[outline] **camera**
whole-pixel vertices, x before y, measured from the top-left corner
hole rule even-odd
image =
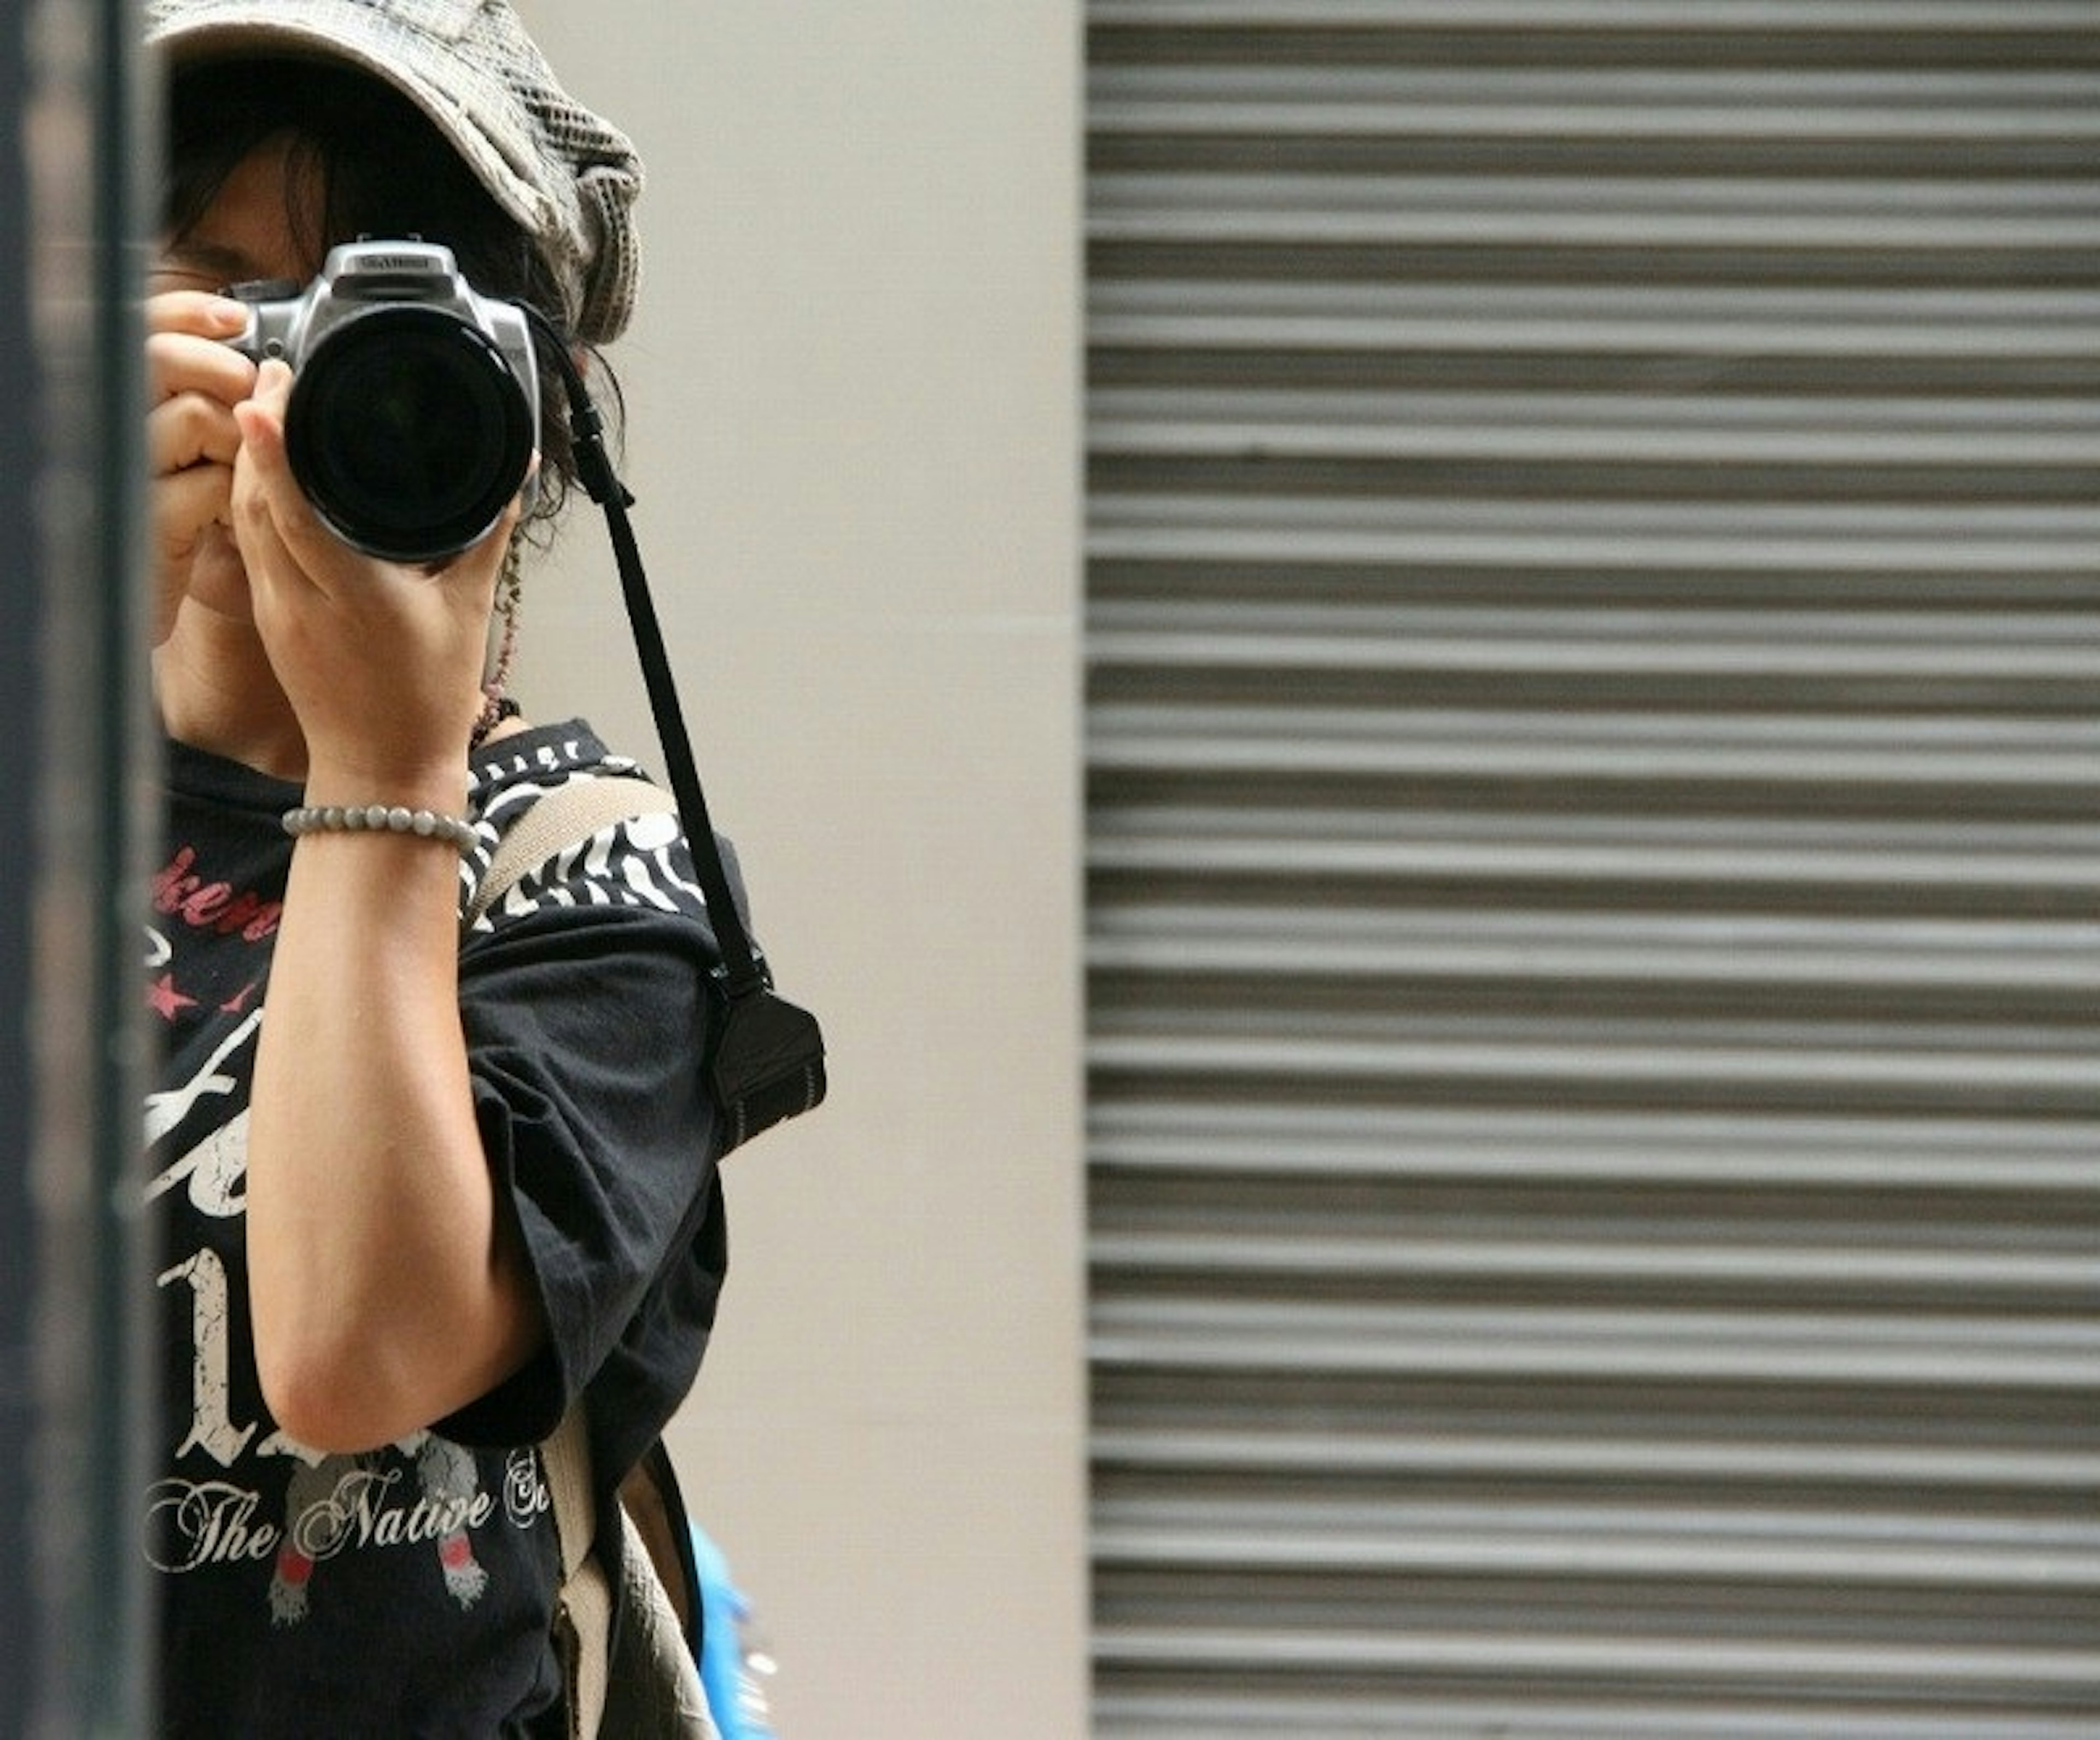
[[[358,240],[332,249],[318,277],[302,290],[281,283],[236,285],[227,293],[250,306],[247,328],[229,344],[258,361],[280,357],[296,374],[285,425],[289,460],[297,482],[323,522],[343,542],[370,555],[401,562],[438,562],[483,537],[529,480],[539,436],[539,381],[526,315],[515,305],[479,296],[465,280],[448,248],[413,240]]]

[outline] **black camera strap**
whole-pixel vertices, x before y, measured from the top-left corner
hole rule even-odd
[[[564,380],[577,473],[586,491],[605,513],[634,642],[665,764],[723,961],[717,976],[725,998],[725,1014],[707,1065],[727,1119],[724,1152],[777,1122],[815,1108],[826,1093],[823,1041],[814,1016],[774,993],[770,968],[753,946],[742,919],[708,810],[674,680],[628,511],[634,499],[617,477],[604,446],[602,420],[562,337],[538,311],[521,302]]]

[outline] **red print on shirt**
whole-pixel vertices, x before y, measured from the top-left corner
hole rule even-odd
[[[179,919],[192,928],[212,931],[222,936],[238,933],[245,941],[260,941],[276,932],[282,914],[282,901],[266,900],[251,890],[236,892],[228,882],[207,881],[194,870],[197,853],[193,847],[184,845],[178,848],[166,866],[155,875],[149,888],[153,910]]]

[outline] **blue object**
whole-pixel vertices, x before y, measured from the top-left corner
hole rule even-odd
[[[725,1556],[696,1523],[691,1531],[701,1600],[704,1637],[699,1660],[699,1676],[712,1716],[724,1740],[778,1740],[771,1720],[767,1683],[774,1670],[771,1659],[752,1637],[749,1603],[732,1581]]]

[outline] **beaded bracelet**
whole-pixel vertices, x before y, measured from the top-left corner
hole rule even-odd
[[[285,812],[281,818],[284,831],[295,838],[309,833],[382,831],[420,836],[448,842],[464,855],[471,852],[479,842],[474,825],[463,819],[426,809],[373,804],[304,806]]]

